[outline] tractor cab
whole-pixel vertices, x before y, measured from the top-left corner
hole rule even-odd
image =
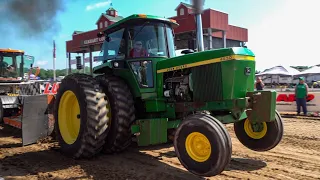
[[[95,73],[99,73],[105,72],[106,69],[113,69],[113,71],[117,71],[119,69],[131,69],[135,75],[137,80],[140,84],[140,88],[152,88],[154,79],[153,74],[153,70],[156,66],[156,62],[168,58],[175,57],[174,37],[172,28],[177,25],[174,20],[162,19],[158,17],[143,15],[132,15],[122,22],[119,22],[108,27],[103,33],[98,34],[98,37],[103,37],[105,38],[99,58],[104,64],[93,69]],[[106,64],[109,68],[105,68]]]
[[[158,18],[142,18],[146,15],[132,15],[132,18],[128,19],[126,23],[120,23],[116,26],[112,25],[106,29],[104,33],[105,37],[105,42],[103,43],[102,50],[100,54],[103,60],[118,60],[140,58],[155,58],[164,57],[166,58],[175,56],[174,41],[172,27],[173,22],[169,21],[162,20]],[[102,34],[97,35],[101,37],[104,35]]]
[[[0,49],[0,82],[18,82],[22,81],[25,72],[27,72],[30,67],[30,65],[32,65],[34,60],[32,56],[29,56],[25,55],[24,51],[20,50],[6,49]]]

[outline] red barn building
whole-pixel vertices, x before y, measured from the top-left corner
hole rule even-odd
[[[228,14],[210,9],[205,9],[202,14],[203,31],[204,39],[204,49],[210,49],[228,47],[235,47],[242,46],[243,42],[248,42],[248,33],[247,29],[230,25],[228,23]],[[71,65],[75,64],[75,60],[71,60],[70,53],[83,53],[83,64],[89,62],[90,64],[91,74],[92,72],[92,52],[99,51],[104,40],[104,37],[100,38],[97,37],[97,33],[112,24],[122,19],[123,19],[114,8],[109,8],[106,12],[101,14],[96,23],[97,29],[85,32],[79,31],[74,31],[72,38],[73,39],[66,42],[66,49],[69,59],[69,73],[71,73]],[[177,16],[170,18],[175,19],[180,26],[174,30],[176,47],[178,49],[187,49],[185,48],[195,49],[196,28],[195,17],[193,14],[193,9],[190,4],[180,3],[175,10],[177,11]],[[85,53],[89,53],[89,57],[85,59]]]
[[[248,42],[248,30],[244,28],[233,26],[228,24],[228,14],[220,12],[215,10],[209,9],[205,9],[202,14],[202,20],[204,40],[204,49],[212,49],[228,47],[238,47],[243,45],[243,42]],[[195,49],[196,45],[195,38],[196,40],[196,26],[195,17],[193,14],[193,8],[190,4],[182,3],[182,2],[176,7],[177,16],[171,17],[171,19],[175,19],[180,26],[174,29],[175,35],[175,42],[177,49],[182,49],[186,48]]]

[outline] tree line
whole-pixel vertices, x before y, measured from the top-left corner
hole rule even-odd
[[[38,76],[42,79],[49,79],[53,78],[53,70],[51,69],[40,69],[40,72]],[[66,76],[67,72],[67,69],[56,69],[56,77],[61,76]],[[85,73],[90,73],[90,69],[89,67],[85,67]],[[72,68],[71,73],[74,73],[79,72],[79,70],[75,69],[73,69]],[[35,73],[35,70],[32,72]],[[81,73],[83,71],[81,70],[80,70]]]

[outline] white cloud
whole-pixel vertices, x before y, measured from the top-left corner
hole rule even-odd
[[[108,6],[111,2],[112,1],[103,1],[105,2],[100,2],[86,6],[86,11],[89,11],[95,9],[104,7]]]
[[[48,61],[36,61],[36,64],[39,66],[43,66],[48,64]]]
[[[317,56],[314,55],[318,53],[319,49],[317,44],[320,42],[320,38],[319,34],[320,30],[320,26],[316,18],[320,16],[320,11],[318,11],[318,7],[319,1],[315,0],[302,1],[294,0],[285,0],[284,6],[279,7],[275,7],[276,9],[268,14],[266,14],[266,18],[261,20],[260,23],[256,24],[252,27],[248,27],[249,31],[249,42],[247,43],[248,47],[255,53],[256,57],[257,69],[262,71],[266,68],[278,65],[293,66],[300,65],[305,66],[309,66],[317,64],[320,64],[320,62]]]

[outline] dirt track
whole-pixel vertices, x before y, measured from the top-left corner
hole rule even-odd
[[[169,145],[158,146],[146,149],[130,148],[127,152],[114,156],[101,155],[95,159],[89,161],[85,160],[76,161],[65,157],[59,154],[54,148],[54,143],[45,143],[33,145],[25,147],[19,147],[20,139],[17,137],[7,137],[13,134],[7,131],[14,131],[7,127],[4,128],[0,127],[0,177],[7,179],[102,179],[110,179],[119,180],[124,179],[133,180],[137,179],[142,180],[159,180],[188,179],[192,180],[201,179],[187,172],[180,164],[174,153],[173,148]],[[231,163],[225,171],[220,175],[208,179],[277,179],[281,180],[288,179],[320,179],[320,120],[290,119],[284,118],[285,133],[281,144],[271,151],[262,153],[254,152],[245,148],[235,137],[232,126],[227,126],[232,138],[233,144],[233,154]],[[16,134],[20,133],[14,129]]]

